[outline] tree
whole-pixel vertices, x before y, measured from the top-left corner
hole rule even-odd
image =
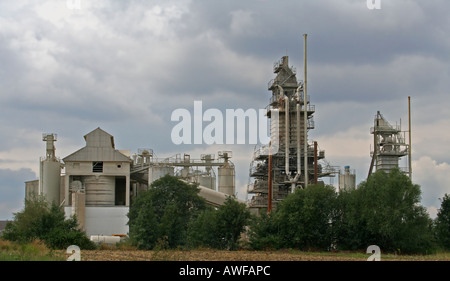
[[[130,213],[127,215],[130,217],[129,224],[130,241],[139,249],[151,249],[154,247],[157,240],[160,236],[159,231],[157,226],[158,224],[155,213],[153,208],[152,201],[148,200],[137,201],[137,204],[132,208],[130,208]],[[136,206],[139,205],[139,209],[138,210]]]
[[[216,210],[212,208],[204,210],[196,219],[191,222],[189,230],[189,243],[191,247],[205,246],[220,249],[234,250],[238,248],[241,235],[244,231],[249,222],[250,217],[250,213],[245,204],[238,202],[234,197],[228,196],[223,205]]]
[[[437,216],[435,220],[435,230],[437,239],[440,246],[446,250],[450,250],[450,196],[446,193],[441,200],[441,207],[438,211]]]
[[[186,183],[173,176],[167,175],[152,183],[150,189],[140,194],[131,206],[128,214],[130,231],[129,235],[132,243],[143,249],[151,249],[155,246],[158,239],[162,239],[167,240],[168,246],[172,248],[185,245],[187,233],[188,224],[192,219],[198,215],[201,210],[205,209],[206,204],[204,199],[198,196],[199,190],[196,185]]]
[[[389,174],[379,170],[370,176],[367,181],[361,183],[356,190],[340,193],[341,199],[340,203],[341,209],[338,242],[339,248],[348,249],[363,249],[370,245],[375,244],[385,251],[399,251],[403,253],[427,253],[433,249],[431,228],[432,222],[424,207],[420,206],[420,186],[413,184],[410,179],[398,169],[392,169]]]
[[[332,186],[322,185],[310,185],[305,189],[298,189],[293,193],[287,196],[277,207],[277,209],[268,215],[264,214],[260,218],[256,218],[251,225],[250,238],[250,246],[256,249],[267,248],[287,248],[328,250],[332,246],[334,239],[334,225],[336,213],[336,200],[337,194]]]
[[[253,249],[257,250],[276,249],[280,248],[281,246],[280,240],[278,236],[278,228],[273,217],[269,214],[264,212],[257,216],[252,216],[251,219],[249,231],[249,246]]]
[[[87,238],[86,234],[78,229],[78,224],[75,216],[65,219],[65,215],[63,209],[54,204],[49,204],[42,195],[34,198],[25,200],[25,206],[23,211],[14,214],[14,220],[8,223],[3,234],[3,239],[24,243],[31,242],[36,239],[42,240],[49,248],[56,249],[64,249],[71,245],[76,245],[83,249],[92,249],[96,246]]]
[[[304,189],[298,189],[284,200],[281,203],[278,207],[274,217],[279,228],[279,236],[282,242],[281,246],[285,248],[316,249],[327,250],[331,247],[333,240],[333,217],[335,206],[336,192],[332,186],[324,185],[310,185]]]
[[[239,240],[241,235],[248,223],[250,218],[250,213],[245,204],[239,202],[233,197],[227,197],[227,198],[224,204],[218,208],[216,216],[217,232],[219,241],[218,245],[222,248],[226,249],[233,250],[237,249]]]
[[[192,220],[189,225],[188,236],[188,246],[191,248],[203,247],[214,248],[218,248],[218,230],[216,220],[217,222],[217,210],[212,207],[208,207],[203,211],[199,214],[197,218]]]

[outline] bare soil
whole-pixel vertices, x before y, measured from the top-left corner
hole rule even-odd
[[[195,250],[191,251],[185,250],[143,251],[137,250],[102,249],[98,250],[81,250],[81,260],[86,261],[366,261],[370,255],[362,253],[343,253],[341,252],[333,253],[303,252],[286,250],[287,251],[232,251],[206,250]],[[407,261],[441,261],[450,261],[450,253],[445,254],[422,256],[410,256],[382,255],[380,260]]]

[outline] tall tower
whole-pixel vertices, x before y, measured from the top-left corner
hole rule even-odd
[[[40,170],[39,191],[39,195],[43,195],[49,203],[60,204],[60,192],[61,170],[61,164],[59,159],[55,155],[55,147],[54,143],[57,139],[57,134],[43,134],[43,139],[46,143],[46,156],[40,158]]]
[[[255,193],[250,204],[251,208],[271,210],[289,194],[297,188],[304,188],[306,183],[316,183],[317,179],[330,174],[317,162],[325,157],[324,151],[318,151],[311,145],[307,144],[307,135],[309,130],[314,129],[314,122],[313,115],[315,111],[315,106],[310,104],[309,96],[304,99],[304,83],[297,81],[295,68],[289,66],[288,56],[284,56],[281,60],[274,64],[274,72],[277,76],[268,83],[268,90],[272,92],[267,110],[267,115],[270,119],[271,142],[269,146],[260,147],[255,149],[252,163],[250,167],[250,176],[253,182],[249,183],[248,193]],[[305,169],[305,159],[307,159],[307,168]]]
[[[406,143],[404,134],[401,130],[401,126],[399,125],[393,126],[383,117],[379,111],[378,111],[374,119],[374,127],[371,128],[371,133],[374,137],[374,144],[373,151],[371,151],[372,161],[369,170],[369,176],[370,176],[374,167],[375,167],[376,171],[382,170],[388,173],[391,169],[399,167],[399,159],[409,154],[409,144]]]

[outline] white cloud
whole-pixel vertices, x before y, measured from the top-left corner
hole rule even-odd
[[[439,199],[444,197],[445,193],[450,194],[450,184],[448,180],[448,176],[450,173],[450,165],[446,162],[438,162],[427,156],[424,156],[412,162],[413,182],[421,186],[422,196],[422,204],[431,210],[440,208],[440,203]]]

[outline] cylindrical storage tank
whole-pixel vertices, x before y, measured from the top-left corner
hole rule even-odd
[[[91,241],[97,244],[109,244],[113,245],[120,242],[120,240],[121,240],[119,236],[115,236],[97,235],[91,235],[90,238]]]
[[[61,170],[61,166],[60,162],[51,160],[45,160],[41,162],[41,168],[40,189],[41,193],[46,199],[49,203],[53,202],[58,205],[60,204],[60,182],[61,178],[60,174]]]
[[[273,109],[272,111],[270,123],[270,137],[271,143],[273,147],[274,148],[278,149],[280,145],[280,136],[281,130],[284,130],[284,126],[280,129],[280,124],[284,124],[284,120],[284,117],[283,120],[280,120],[280,115],[281,115],[278,109]],[[277,116],[279,117],[277,119],[276,115]]]
[[[278,111],[278,123],[277,120],[274,118],[271,119],[271,139],[272,145],[278,145],[278,147],[280,151],[284,151],[286,137],[285,122],[285,113],[283,112]]]
[[[85,202],[86,194],[83,192],[78,191],[73,193],[72,194],[72,215],[75,215],[77,219],[78,225],[80,230],[85,231]]]
[[[152,167],[149,167],[148,174],[148,182],[149,186],[155,181],[162,177],[163,177],[168,174],[172,176],[174,175],[174,169],[173,167],[165,166],[156,166]]]
[[[350,168],[349,166],[345,166],[345,170],[344,174],[340,174],[339,177],[339,189],[342,190],[347,190],[356,188],[356,175],[350,173]]]
[[[83,178],[84,183],[86,196],[86,206],[115,206],[115,177],[111,176],[87,176]]]
[[[235,171],[234,167],[219,167],[218,170],[218,191],[224,193],[228,195],[233,196],[235,192]]]
[[[200,176],[199,179],[199,185],[213,190],[216,190],[216,178],[211,176]]]

